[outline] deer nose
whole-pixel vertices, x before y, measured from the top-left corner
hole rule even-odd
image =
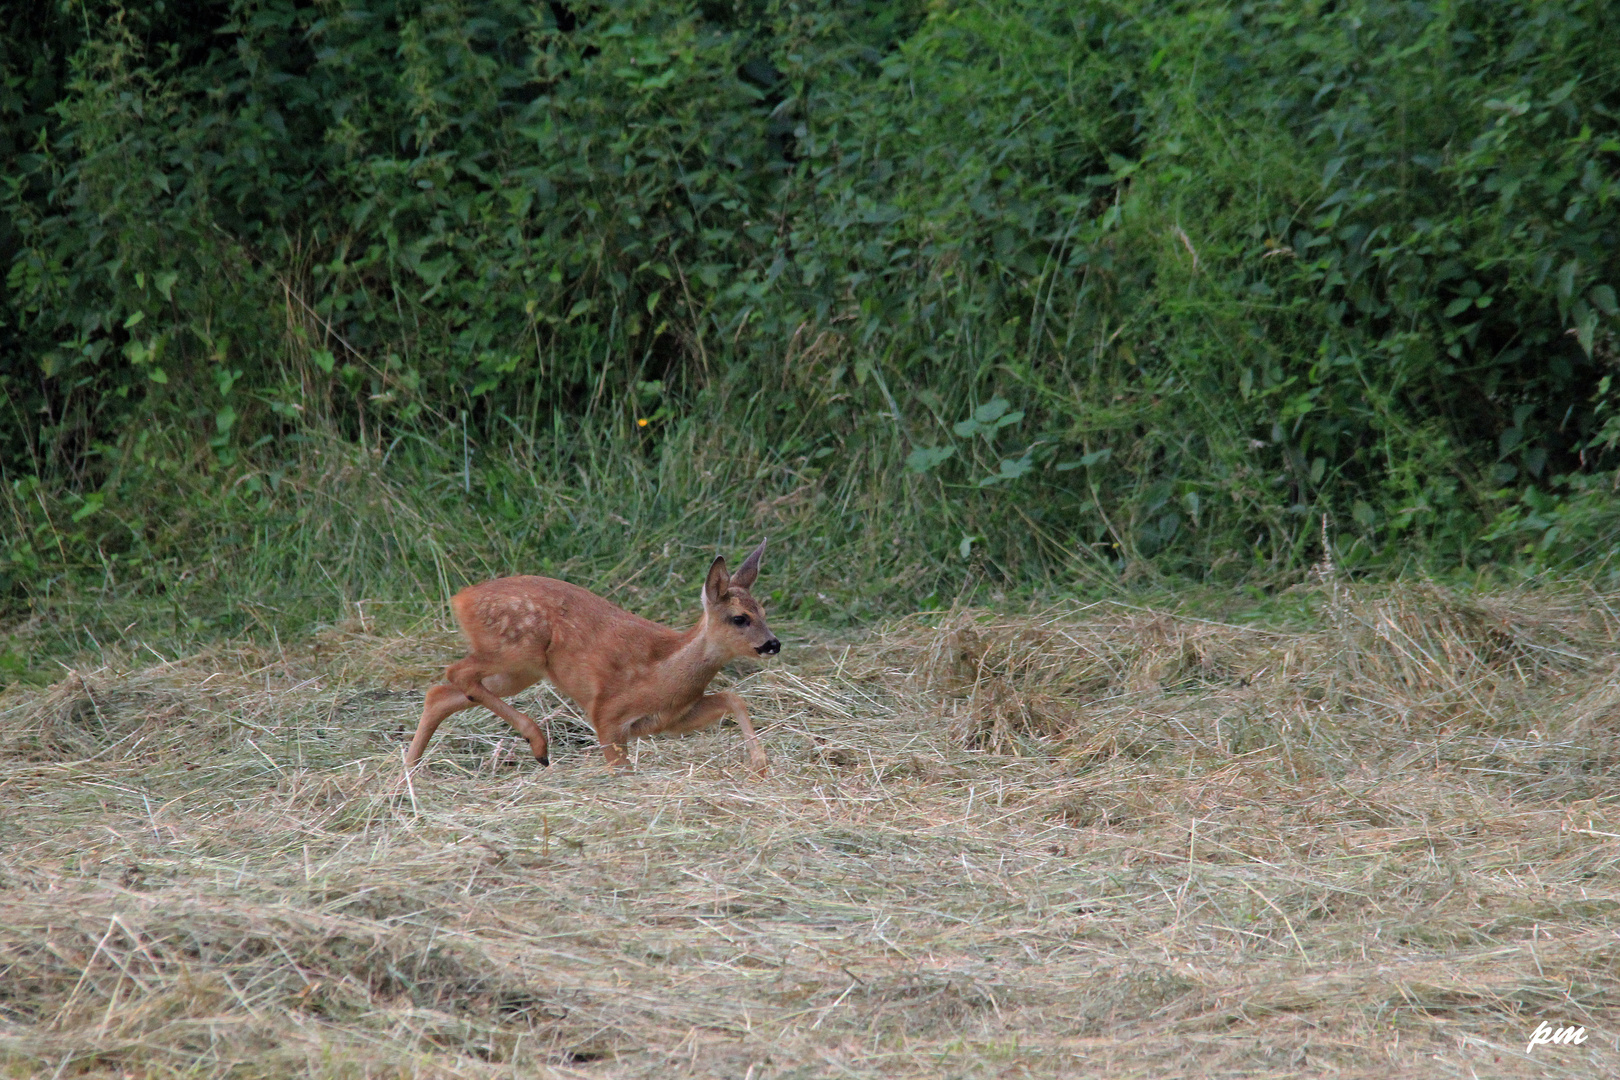
[[[756,648],[756,652],[761,655],[774,655],[779,653],[781,648],[779,640],[773,637],[761,645]]]

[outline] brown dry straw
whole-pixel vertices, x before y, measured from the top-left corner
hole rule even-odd
[[[635,773],[607,775],[565,705],[546,692],[523,707],[550,717],[559,765],[544,773],[514,754],[500,722],[469,712],[430,765],[406,782],[398,758],[424,688],[456,645],[444,634],[390,634],[361,619],[292,646],[223,645],[194,656],[98,655],[44,690],[12,689],[0,701],[0,1075],[155,1077],[852,1076],[1591,1076],[1620,1074],[1620,814],[1614,799],[1620,714],[1613,598],[1569,589],[1465,597],[1431,585],[1370,589],[1326,582],[1301,590],[1298,628],[1258,628],[1108,603],[1021,615],[964,610],[914,617],[857,640],[807,642],[804,628],[777,627],[791,647],[780,664],[739,676],[776,766],[767,782],[748,780],[735,728],[638,746]],[[1540,1021],[1585,1025],[1583,1045],[1525,1047]]]

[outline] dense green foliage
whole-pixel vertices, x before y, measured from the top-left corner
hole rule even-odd
[[[189,4],[37,1],[0,43],[0,253],[9,268],[0,315],[0,468],[5,484],[0,603],[24,602],[81,582],[179,583],[237,546],[302,531],[305,541],[257,558],[259,589],[347,566],[342,592],[377,596],[472,570],[559,565],[627,538],[596,527],[617,498],[639,544],[785,528],[826,570],[804,593],[837,589],[852,558],[891,563],[883,603],[912,604],[960,580],[962,560],[1009,581],[1148,571],[1203,577],[1285,576],[1319,559],[1324,531],[1350,567],[1587,561],[1614,536],[1616,286],[1620,281],[1620,13],[1610,2],[1073,2],[713,4],[231,0]],[[306,497],[345,447],[444,534],[445,552],[403,526],[389,560],[351,564]],[[501,543],[459,547],[450,523],[472,517]]]

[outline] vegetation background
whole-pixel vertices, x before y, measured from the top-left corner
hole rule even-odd
[[[776,611],[827,624],[946,604],[979,590],[1096,591],[1130,581],[1286,585],[1326,554],[1355,574],[1613,574],[1620,388],[1613,385],[1620,248],[1620,11],[1611,3],[1171,2],[603,3],[10,0],[0,51],[0,395],[0,610],[31,644],[0,647],[0,680],[154,618],[180,639],[304,627],[361,599],[421,607],[467,580],[519,570],[571,575],[659,615],[683,609],[703,556],[772,535]]]

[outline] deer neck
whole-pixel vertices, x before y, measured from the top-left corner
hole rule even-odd
[[[730,657],[722,648],[719,642],[707,633],[708,625],[706,616],[682,636],[677,647],[666,662],[676,680],[700,694]]]

